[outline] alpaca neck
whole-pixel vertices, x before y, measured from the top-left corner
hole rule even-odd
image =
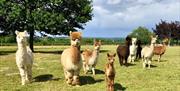
[[[99,49],[94,49],[93,52],[92,56],[95,57],[97,57],[99,54]]]
[[[26,45],[27,44],[18,44],[18,50],[27,50]]]

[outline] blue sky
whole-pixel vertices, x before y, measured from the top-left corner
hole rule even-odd
[[[155,24],[159,23],[161,19],[169,22],[170,21],[180,21],[180,0],[93,0],[93,12],[94,16],[91,21],[87,23],[84,30],[82,30],[83,36],[84,37],[124,37],[131,33],[133,29],[137,28],[139,26],[143,26],[147,28],[152,31],[152,28],[156,27],[155,26]]]

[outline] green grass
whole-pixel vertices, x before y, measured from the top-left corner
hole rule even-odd
[[[35,46],[34,60],[33,71],[33,77],[40,80],[24,86],[21,86],[19,72],[16,65],[15,60],[15,52],[17,48],[16,46],[0,46],[0,91],[105,91],[106,87],[106,84],[104,80],[105,77],[103,73],[105,64],[107,60],[106,59],[106,52],[115,52],[117,45],[103,45],[101,48],[101,52],[99,58],[98,63],[96,67],[98,74],[94,76],[90,74],[84,75],[81,68],[81,82],[83,83],[80,87],[72,86],[68,86],[65,82],[62,67],[60,63],[60,56],[59,52],[68,47],[69,46]],[[117,56],[114,64],[116,71],[115,84],[115,88],[117,91],[121,88],[126,91],[180,91],[180,47],[169,47],[164,55],[163,54],[162,60],[159,64],[158,62],[154,60],[158,58],[154,55],[152,63],[153,67],[150,69],[142,69],[142,62],[139,60],[134,63],[136,64],[128,67],[120,66],[118,60]],[[88,45],[86,46],[82,46],[82,49],[87,48],[91,48],[93,47]]]

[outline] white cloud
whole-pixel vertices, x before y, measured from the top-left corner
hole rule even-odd
[[[107,4],[113,4],[111,5],[117,4],[121,2],[121,0],[107,0]]]
[[[93,7],[94,9],[93,14],[94,12],[94,16],[92,21],[87,25],[88,29],[93,28],[94,30],[99,29],[97,30],[104,32],[102,33],[106,33],[107,30],[119,30],[119,33],[129,32],[133,30],[135,28],[139,26],[144,26],[149,28],[150,29],[154,27],[161,19],[164,20],[171,21],[180,20],[180,1],[176,0],[161,0],[163,1],[157,0],[127,0],[127,2],[124,2],[126,0],[124,0],[117,2],[120,3],[121,1],[121,4],[118,4],[112,5],[110,8],[108,4],[102,4],[102,2],[94,5]],[[101,0],[96,0],[99,1],[103,1]],[[126,3],[128,2],[132,2],[130,3]]]

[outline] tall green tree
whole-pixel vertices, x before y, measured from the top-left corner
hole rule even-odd
[[[84,27],[83,27],[86,23],[92,19],[92,1],[90,0],[1,0],[0,3],[0,28],[2,32],[4,35],[9,34],[13,35],[15,30],[23,31],[25,30],[29,31],[30,35],[30,42],[29,40],[30,47],[33,51],[33,44],[34,30],[38,31],[43,34],[44,32],[48,34],[55,35],[60,35],[65,34],[63,35],[68,35],[69,31],[77,31],[77,29],[84,29]]]
[[[148,28],[142,27],[141,26],[139,27],[138,28],[133,30],[133,32],[129,35],[132,37],[136,37],[139,41],[140,39],[141,43],[146,44],[150,43],[151,37],[151,36],[154,34],[147,29]]]

